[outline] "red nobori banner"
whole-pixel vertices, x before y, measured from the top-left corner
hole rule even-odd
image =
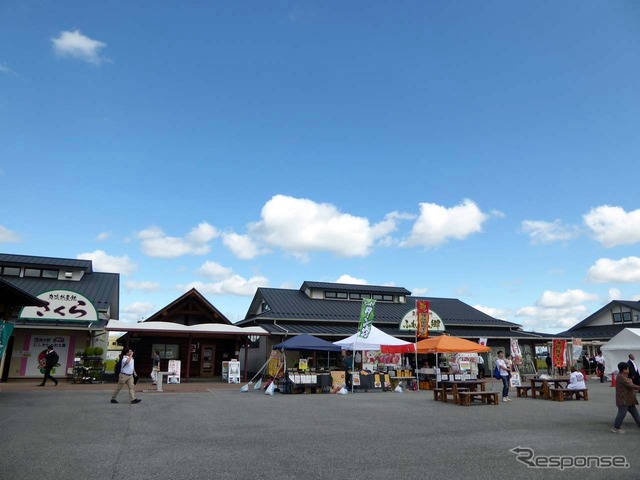
[[[566,340],[553,340],[552,345],[552,360],[555,367],[561,368],[565,368],[565,354],[567,342]]]
[[[428,338],[429,311],[429,301],[423,300],[416,302],[417,314],[417,327],[416,334],[418,338]]]

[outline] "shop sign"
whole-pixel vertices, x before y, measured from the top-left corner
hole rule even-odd
[[[412,309],[401,319],[399,326],[399,330],[404,331],[416,331],[418,324],[418,318],[417,309]],[[428,330],[441,332],[445,331],[445,326],[440,316],[433,309],[429,309],[429,317]]]
[[[97,310],[89,299],[78,293],[67,290],[53,290],[37,295],[38,299],[46,301],[47,305],[40,307],[31,306],[22,308],[19,317],[21,319],[39,320],[76,321],[98,321],[98,315]]]

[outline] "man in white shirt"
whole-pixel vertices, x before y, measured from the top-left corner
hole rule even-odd
[[[509,369],[504,357],[504,353],[501,349],[498,353],[498,358],[496,361],[496,365],[499,369],[502,382],[503,382],[502,397],[503,402],[509,402],[511,401],[508,396],[509,394]]]
[[[600,383],[603,383],[604,381],[605,362],[601,351],[598,351],[596,356],[595,359],[597,366],[597,371],[600,377]]]
[[[120,372],[117,385],[112,395],[111,403],[117,403],[119,402],[115,399],[125,384],[128,386],[131,404],[136,404],[141,402],[141,399],[136,399],[135,395],[134,380],[134,376],[137,376],[134,366],[133,354],[134,354],[133,350],[129,349],[126,355],[122,359]]]
[[[482,380],[485,376],[484,360],[480,353],[477,357],[478,373],[478,378]]]

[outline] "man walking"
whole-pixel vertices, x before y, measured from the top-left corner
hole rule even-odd
[[[636,363],[634,354],[629,354],[628,357],[629,359],[627,363],[628,367],[628,377],[632,380],[633,384],[640,386],[640,373],[638,367]]]
[[[157,349],[152,358],[152,370],[151,375],[152,381],[152,385],[157,385],[157,379],[158,373],[160,370],[160,364],[161,360],[160,353]]]
[[[132,404],[136,404],[141,402],[141,399],[137,399],[135,396],[134,381],[134,376],[136,376],[136,372],[134,366],[133,354],[134,354],[133,350],[129,349],[126,355],[122,357],[120,375],[119,373],[118,383],[112,395],[111,403],[119,403],[116,399],[117,395],[124,386],[126,384],[129,390],[130,402]]]
[[[58,382],[55,378],[51,376],[51,372],[54,367],[58,364],[59,358],[58,354],[54,350],[53,344],[47,347],[47,352],[45,356],[45,368],[44,377],[41,384],[38,384],[38,386],[45,386],[47,379],[51,379],[57,387]]]

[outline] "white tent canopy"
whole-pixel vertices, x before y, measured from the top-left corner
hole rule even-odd
[[[633,353],[638,358],[640,358],[640,328],[626,328],[606,342],[601,348],[605,362],[605,373],[608,374],[617,371],[617,366],[619,362],[627,362],[629,354]]]
[[[367,339],[360,338],[357,333],[347,338],[332,343],[341,347],[346,350],[383,350],[383,347],[390,347],[394,350],[406,352],[411,352],[415,351],[415,347],[413,343],[398,339],[382,331],[373,325]]]

